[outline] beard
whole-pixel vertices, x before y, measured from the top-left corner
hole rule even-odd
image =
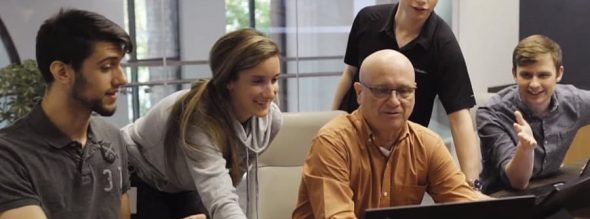
[[[85,77],[84,77],[81,72],[76,74],[79,76],[75,78],[73,90],[71,94],[73,98],[83,105],[102,116],[112,116],[116,110],[116,105],[113,109],[109,109],[102,103],[101,98],[88,98],[83,95],[85,89],[88,83]]]

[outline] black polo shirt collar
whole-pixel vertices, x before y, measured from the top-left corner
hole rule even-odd
[[[419,45],[423,47],[423,49],[428,50],[430,46],[430,41],[427,39],[431,39],[435,31],[436,22],[438,18],[433,11],[429,17],[426,21],[417,39],[416,39],[406,46],[409,46],[414,43]],[[392,4],[391,11],[386,21],[382,27],[381,26],[380,32],[385,34],[390,37],[396,39],[393,31],[395,28],[395,15],[397,11],[399,4]]]
[[[35,133],[37,137],[42,139],[47,145],[58,149],[62,149],[67,146],[72,146],[76,143],[76,146],[80,147],[80,143],[73,141],[56,127],[54,123],[53,124],[42,108],[40,103],[33,108],[28,117],[25,117],[27,123]],[[95,142],[94,137],[89,127],[88,134],[88,142]]]

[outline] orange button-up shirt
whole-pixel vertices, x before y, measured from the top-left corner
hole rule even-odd
[[[331,121],[322,128],[314,139],[313,144],[304,165],[297,206],[293,213],[293,219],[328,218],[362,218],[366,209],[401,205],[420,204],[425,192],[429,193],[436,202],[448,202],[476,200],[478,196],[465,181],[465,176],[454,163],[450,154],[440,137],[429,129],[409,121],[406,127],[393,147],[391,155],[386,157],[370,139],[372,134],[360,112],[356,111],[351,114],[338,117]]]

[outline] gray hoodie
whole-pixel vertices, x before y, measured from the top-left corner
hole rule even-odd
[[[157,104],[144,116],[123,128],[122,131],[128,145],[129,160],[132,165],[136,167],[138,176],[148,184],[161,191],[167,192],[190,191],[197,190],[204,205],[213,219],[246,218],[238,203],[238,196],[226,166],[226,161],[223,157],[218,146],[213,143],[204,131],[199,126],[190,126],[188,133],[192,133],[188,138],[189,142],[200,147],[193,149],[187,149],[178,145],[168,145],[172,147],[181,147],[177,152],[177,158],[174,163],[175,174],[166,168],[166,164],[164,139],[166,131],[166,126],[172,106],[181,96],[188,92],[188,90],[181,90],[166,97]],[[238,151],[238,155],[248,166],[241,167],[241,172],[247,172],[247,206],[248,218],[257,218],[258,189],[257,174],[257,158],[259,154],[266,150],[278,132],[282,123],[281,113],[277,105],[272,103],[269,114],[264,117],[252,117],[244,127],[238,120],[234,119],[234,127],[244,149]]]

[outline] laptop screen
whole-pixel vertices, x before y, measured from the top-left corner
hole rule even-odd
[[[368,209],[365,213],[365,219],[425,219],[439,218],[470,219],[474,218],[483,219],[495,219],[499,218],[506,219],[517,219],[532,218],[534,210],[534,204],[535,198],[531,195],[525,196],[517,196],[488,200],[469,202],[463,202],[447,203],[428,205],[416,205],[400,206],[376,209]]]

